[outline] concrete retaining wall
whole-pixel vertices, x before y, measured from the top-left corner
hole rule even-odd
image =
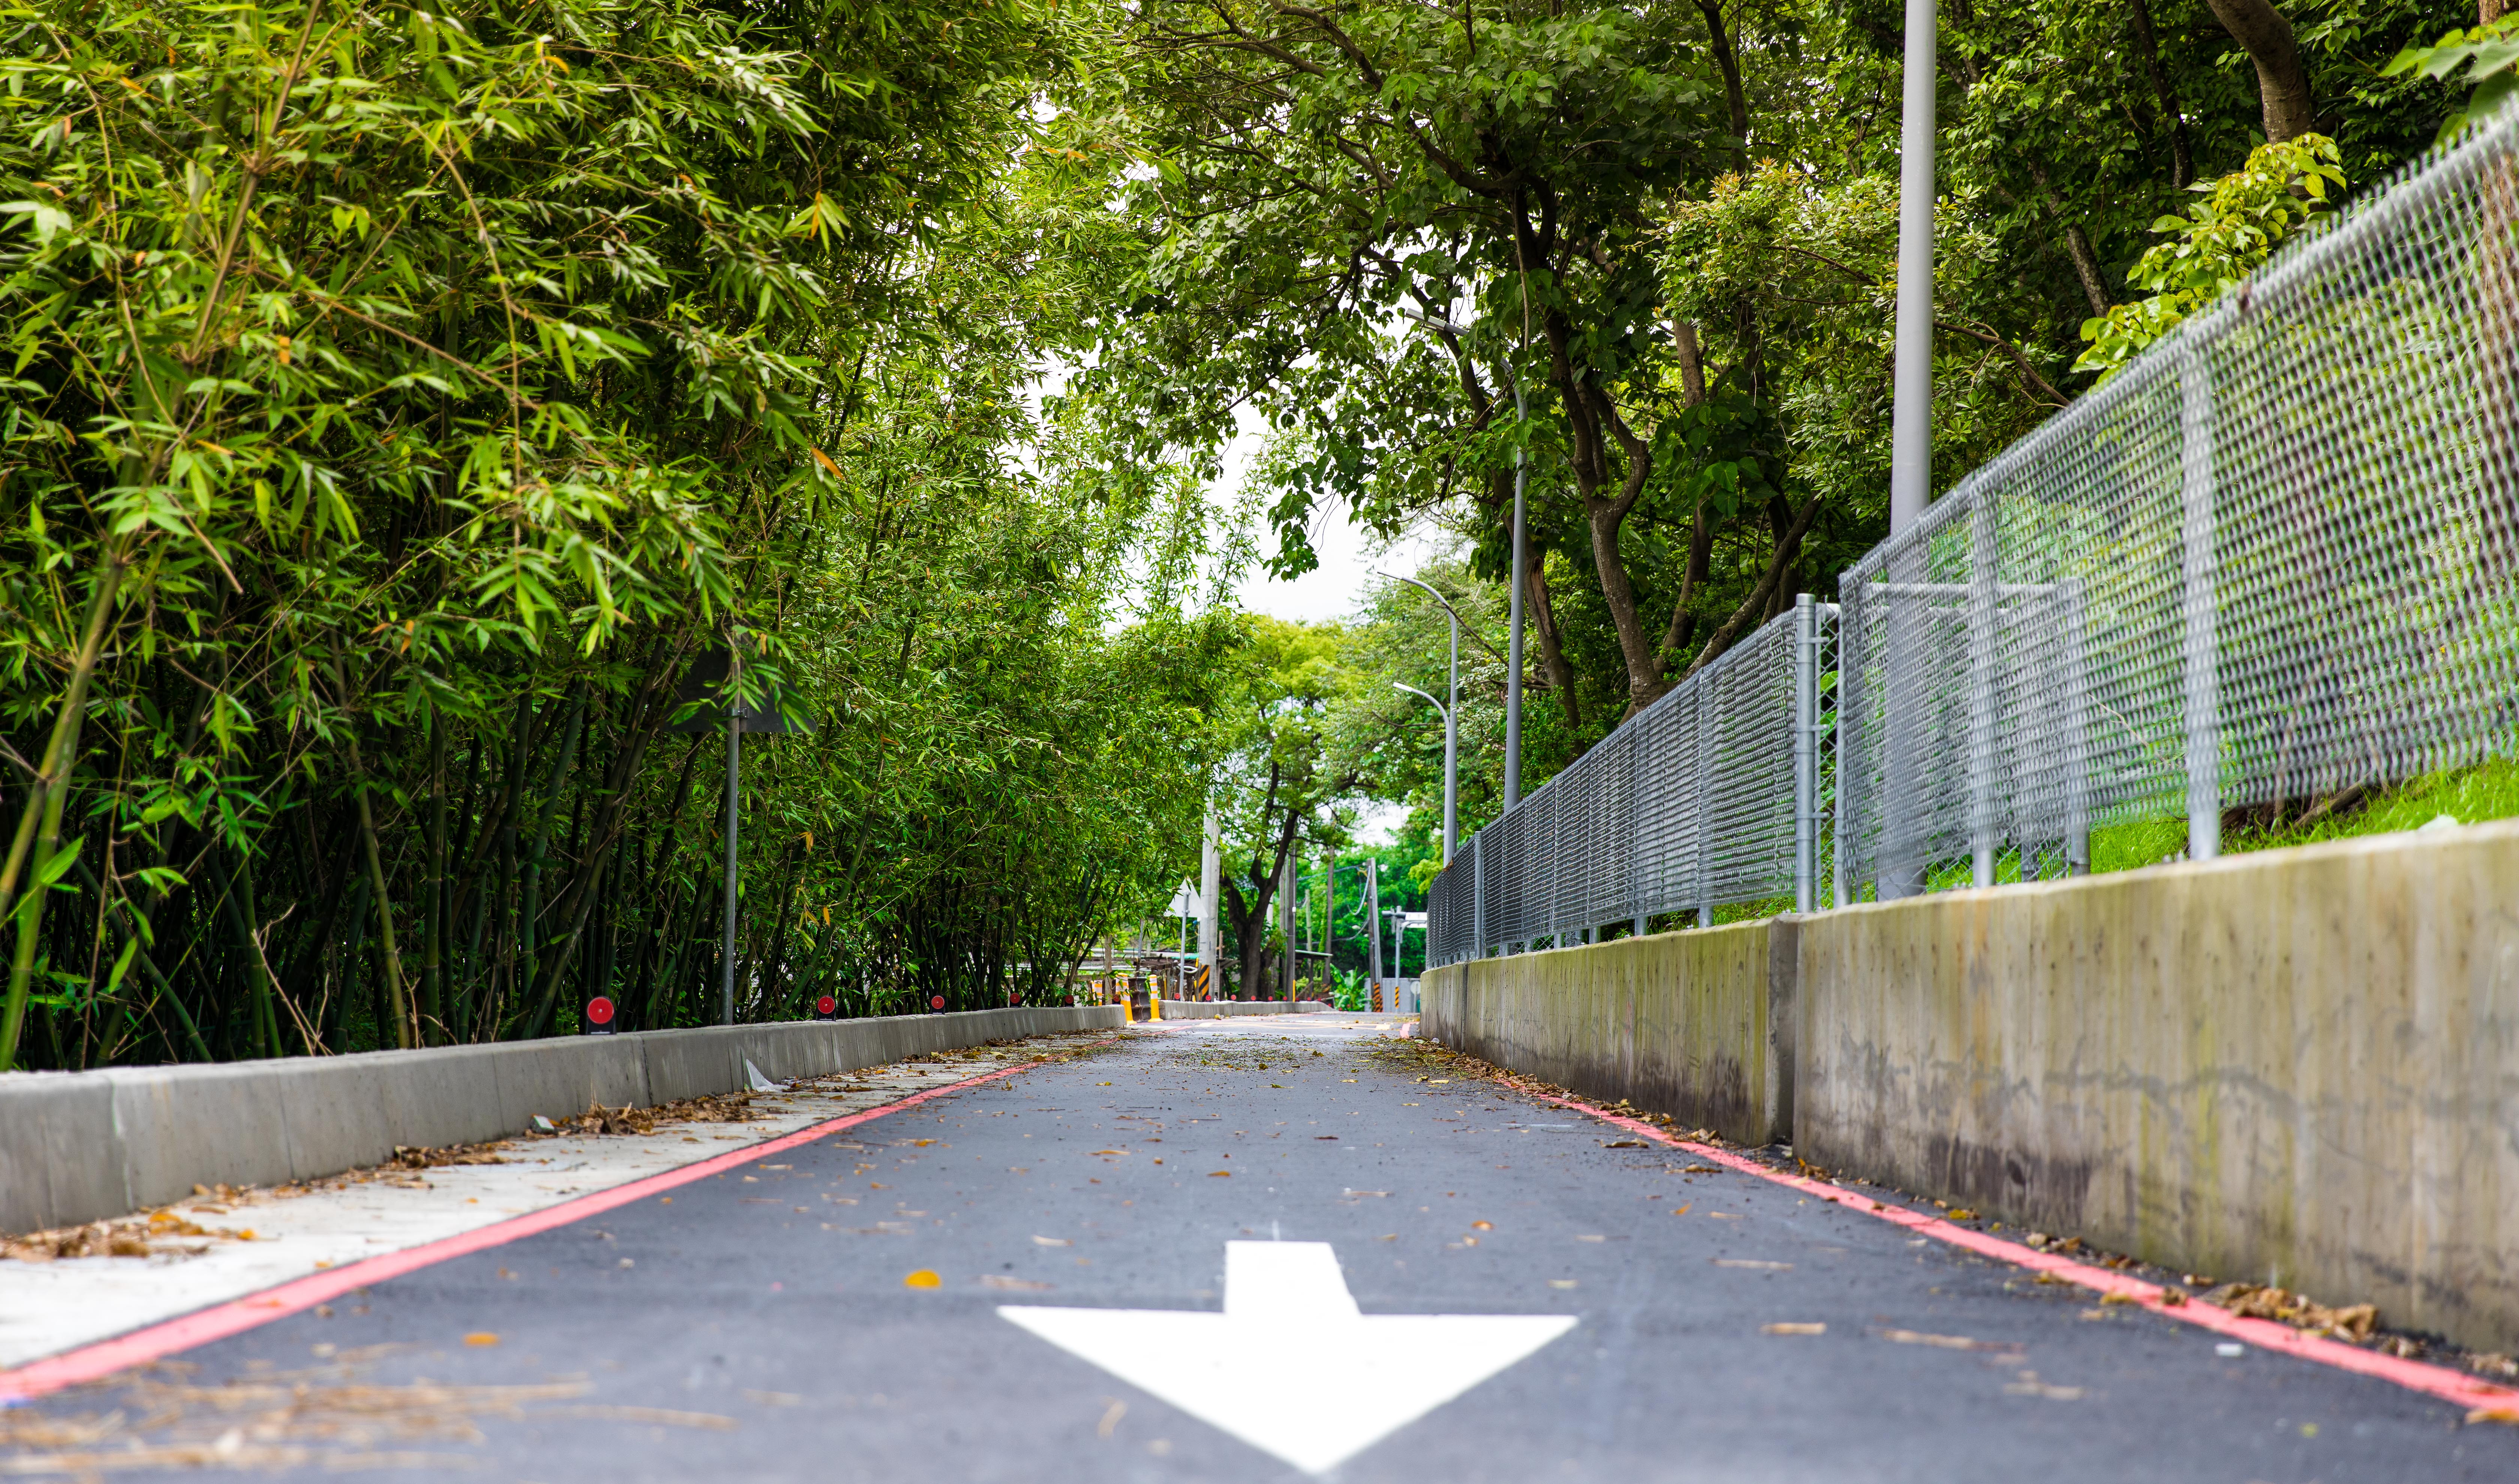
[[[1607,1101],[1621,1098],[1746,1144],[1763,1145],[1789,1136],[1793,1114],[1794,919],[1780,919],[1456,964],[1431,971],[1421,980],[1421,1033],[1489,1062]]]
[[[2282,1285],[2330,1303],[2375,1301],[2389,1324],[2497,1350],[2519,1344],[2519,822],[2344,842],[2071,881],[1945,894],[1791,919],[1453,965],[1427,976],[1423,1032],[1507,1068],[1761,1143],[1784,1137],[1812,1161],[2193,1273]]]
[[[1266,1001],[1251,1002],[1229,1001],[1183,1001],[1168,999],[1162,1002],[1161,1016],[1165,1019],[1202,1019],[1297,1013],[1306,1007],[1304,1002]]]
[[[2496,1349],[2519,1339],[2519,823],[2359,840],[2059,883],[1942,895],[1807,918],[1800,933],[1804,1021],[1796,1093],[1796,1152],[1827,1166],[1935,1194],[2011,1222],[2081,1236],[2181,1270],[2282,1285],[2328,1302],[2376,1301],[2387,1323]]]
[[[715,1027],[274,1061],[0,1075],[0,1231],[22,1232],[115,1216],[183,1197],[195,1184],[268,1185],[328,1175],[387,1160],[395,1148],[478,1142],[521,1132],[539,1114],[555,1118],[583,1113],[591,1104],[643,1106],[743,1088],[746,1059],[774,1080],[824,1074],[989,1041],[1122,1026],[1126,1012],[1115,1006],[1018,1008],[942,1015]]]

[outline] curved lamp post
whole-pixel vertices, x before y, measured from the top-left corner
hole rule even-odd
[[[1374,575],[1415,586],[1428,592],[1443,609],[1450,623],[1450,651],[1448,677],[1449,706],[1419,690],[1394,682],[1395,687],[1427,698],[1442,714],[1445,723],[1444,804],[1443,810],[1443,863],[1448,865],[1457,845],[1457,754],[1458,654],[1461,621],[1450,603],[1433,587],[1415,579],[1378,572]]]
[[[1445,792],[1443,863],[1447,866],[1452,856],[1455,843],[1457,728],[1455,712],[1425,691],[1394,681],[1393,688],[1419,696],[1435,706],[1444,720],[1446,737]]]

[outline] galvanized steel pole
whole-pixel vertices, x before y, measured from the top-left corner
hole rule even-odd
[[[725,806],[723,951],[721,1024],[734,1025],[734,993],[738,879],[739,759],[743,715],[735,682],[740,663],[729,645],[726,802]]]
[[[1508,814],[1519,806],[1521,789],[1521,731],[1524,654],[1524,613],[1528,560],[1525,510],[1527,464],[1525,451],[1517,447],[1513,517],[1506,729],[1502,809]],[[1526,411],[1524,392],[1517,373],[1515,390],[1518,435],[1526,429]]]

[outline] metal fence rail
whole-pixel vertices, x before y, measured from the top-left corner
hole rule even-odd
[[[1651,914],[1785,895],[1811,908],[1824,849],[1837,900],[2088,870],[2097,833],[2184,815],[2189,854],[2217,854],[2226,808],[2295,808],[2353,785],[2388,783],[2510,753],[2519,737],[2519,109],[2506,110],[2284,251],[2267,270],[1966,480],[1844,575],[1830,776],[1822,778],[1819,635],[1834,615],[1807,600],[1619,729],[1465,848],[1432,889],[1431,962],[1441,963]]]
[[[1505,944],[1586,937],[1598,926],[1678,910],[1709,914],[1717,904],[1791,895],[1807,909],[1818,891],[1823,815],[1819,757],[1827,728],[1821,672],[1832,663],[1835,608],[1807,598],[1656,702],[1525,800],[1515,811],[1476,834],[1430,891],[1430,963],[1448,963]]]

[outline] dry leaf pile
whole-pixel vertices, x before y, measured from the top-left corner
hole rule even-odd
[[[2368,1339],[2379,1321],[2375,1304],[2364,1303],[2334,1308],[2319,1304],[2304,1295],[2274,1287],[2234,1283],[2223,1285],[2200,1297],[2239,1317],[2266,1319],[2289,1324],[2300,1330],[2357,1342]]]
[[[71,1416],[25,1408],[0,1415],[0,1476],[94,1478],[112,1472],[172,1468],[273,1469],[313,1466],[331,1471],[396,1467],[431,1470],[469,1469],[485,1461],[467,1455],[412,1451],[412,1446],[473,1445],[485,1441],[481,1420],[542,1419],[595,1419],[727,1429],[736,1422],[721,1415],[580,1403],[591,1387],[582,1377],[519,1385],[371,1384],[356,1379],[358,1367],[396,1347],[378,1345],[307,1372],[260,1374],[227,1385],[199,1386],[180,1379],[189,1367],[157,1367],[78,1394],[109,1399],[112,1410]]]
[[[422,1169],[458,1165],[484,1165],[509,1162],[501,1154],[509,1147],[506,1140],[484,1144],[439,1148],[396,1146],[390,1167],[405,1169]]]
[[[33,1233],[11,1239],[0,1239],[0,1257],[34,1263],[84,1257],[147,1258],[153,1255],[197,1255],[213,1241],[251,1241],[252,1229],[225,1230],[204,1227],[171,1206],[107,1221]]]

